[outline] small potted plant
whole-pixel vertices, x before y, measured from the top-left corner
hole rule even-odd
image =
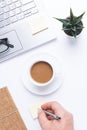
[[[65,19],[54,18],[56,19],[63,23],[63,26],[62,27],[64,32],[68,35],[76,38],[77,35],[81,33],[84,27],[83,28],[83,24],[81,20],[85,12],[81,14],[81,15],[76,17],[76,16],[73,15],[72,9],[70,9],[70,16]]]

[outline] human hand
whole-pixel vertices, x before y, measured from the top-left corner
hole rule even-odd
[[[62,107],[59,103],[55,102],[49,102],[47,103],[42,105],[41,107],[44,111],[45,110],[49,111],[59,116],[60,117],[62,118],[59,120],[53,119],[52,117],[48,116],[41,110],[38,112],[38,118],[40,125],[42,129],[43,130],[74,130],[73,121],[73,117],[71,113],[70,113]]]

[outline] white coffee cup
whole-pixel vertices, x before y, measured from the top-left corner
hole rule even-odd
[[[38,61],[33,62],[30,67],[29,70],[29,78],[32,83],[36,86],[43,87],[48,85],[53,82],[53,80],[55,76],[54,77],[55,73],[55,70],[53,64],[49,61],[42,60],[38,60]]]

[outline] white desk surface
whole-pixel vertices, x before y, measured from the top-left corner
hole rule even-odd
[[[56,29],[57,35],[57,39],[41,47],[37,48],[32,51],[26,53],[7,61],[0,64],[0,87],[4,86],[8,87],[17,106],[25,123],[28,130],[41,130],[40,126],[39,125],[38,120],[33,120],[29,112],[29,105],[36,103],[40,101],[51,101],[55,100],[59,102],[68,110],[73,113],[74,117],[74,124],[75,130],[87,130],[87,100],[86,102],[87,96],[87,20],[87,1],[85,0],[59,0],[61,1],[55,0],[44,0],[44,7],[46,7],[46,11],[49,16],[51,17],[55,17],[64,18],[68,16],[69,15],[70,7],[72,8],[75,15],[79,15],[85,11],[86,12],[84,16],[83,17],[84,27],[85,27],[82,32],[76,39],[68,37],[61,29],[62,27],[62,23],[53,19],[54,27]],[[63,72],[64,74],[64,81],[60,89],[54,93],[50,95],[46,96],[37,96],[28,92],[23,86],[21,79],[21,74],[23,67],[24,69],[25,62],[30,56],[31,54],[35,54],[39,52],[45,52],[53,55],[61,60]]]

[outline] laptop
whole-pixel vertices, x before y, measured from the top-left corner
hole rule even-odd
[[[41,45],[46,43],[51,40],[56,38],[50,19],[46,17],[45,10],[44,12],[41,6],[40,0],[0,0],[0,40],[4,39],[5,42],[7,38],[8,43],[12,45],[12,47],[8,47],[8,48],[5,52],[1,53],[0,54],[0,62],[4,61],[17,55],[30,50]]]

